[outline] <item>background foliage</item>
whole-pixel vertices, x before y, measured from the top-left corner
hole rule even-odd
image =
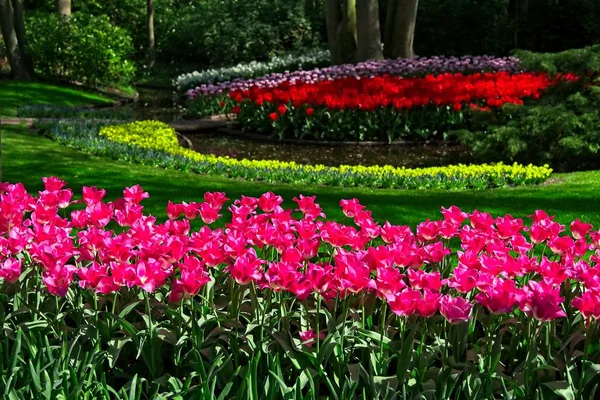
[[[193,63],[198,66],[229,66],[239,62],[267,60],[274,55],[301,51],[309,48],[324,47],[326,42],[325,16],[323,0],[258,0],[251,2],[239,0],[155,0],[155,30],[158,60]],[[420,2],[415,37],[415,51],[419,56],[483,54],[506,55],[515,47],[514,32],[515,27],[509,0],[429,0]],[[522,29],[519,47],[535,51],[558,51],[589,45],[600,41],[600,3],[594,0],[529,0],[529,10],[526,24]],[[106,16],[113,24],[126,30],[131,37],[135,50],[135,59],[143,61],[146,42],[146,0],[80,0],[73,3],[73,10],[85,15]],[[55,12],[54,0],[30,0],[27,4],[28,9],[51,13]],[[385,16],[388,0],[380,0],[380,15]],[[385,18],[381,18],[381,28],[385,30]]]
[[[89,86],[107,86],[125,84],[131,81],[136,69],[130,60],[133,52],[132,40],[126,30],[114,25],[107,16],[89,16],[81,12],[73,14],[69,21],[63,21],[57,14],[41,13],[33,13],[28,16],[27,23],[29,39],[29,49],[35,61],[35,68],[40,77],[66,79],[80,82]]]

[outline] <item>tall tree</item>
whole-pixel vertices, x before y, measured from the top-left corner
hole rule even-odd
[[[384,51],[387,58],[411,58],[415,56],[413,46],[418,6],[418,0],[391,0],[392,6],[388,8],[388,18],[386,18],[386,30],[384,46]],[[394,14],[391,17],[389,14],[390,12]]]
[[[12,74],[17,79],[29,79],[30,75],[27,70],[23,56],[20,49],[17,33],[15,29],[14,12],[13,6],[11,0],[0,0],[0,26],[5,43],[9,62]]]
[[[62,16],[67,18],[71,16],[71,0],[56,0],[56,6],[58,14]]]
[[[325,0],[326,12],[326,18],[329,48],[331,53],[332,64],[338,64],[347,63],[355,61],[357,48],[357,30],[356,7],[356,0]]]
[[[374,59],[383,59],[381,43],[381,36],[379,18],[379,9],[378,0],[356,0],[357,28],[357,43],[358,47],[357,56],[358,61],[364,61]]]
[[[154,51],[155,53],[155,46],[154,23],[154,4],[153,0],[147,0],[147,29],[148,33],[147,64],[151,68],[154,64],[155,56]]]
[[[29,75],[33,75],[34,74],[32,58],[28,51],[28,44],[25,32],[24,11],[24,0],[12,0],[12,4],[14,12],[14,27],[17,38],[20,53],[24,62],[26,70]]]

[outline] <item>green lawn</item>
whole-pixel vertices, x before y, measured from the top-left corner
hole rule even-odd
[[[99,94],[86,92],[77,88],[66,86],[60,86],[37,82],[26,82],[7,80],[0,80],[0,116],[16,116],[19,108],[23,105],[30,104],[65,106],[79,106],[95,104],[106,104],[113,101]]]
[[[437,190],[419,191],[318,187],[248,182],[130,164],[88,155],[38,136],[21,127],[2,126],[3,161],[3,181],[23,182],[30,191],[37,191],[43,187],[41,177],[55,175],[65,179],[77,193],[83,185],[96,185],[107,189],[109,198],[113,199],[121,195],[123,187],[138,183],[151,194],[151,198],[145,201],[146,211],[161,217],[165,217],[165,207],[168,200],[176,202],[196,200],[200,199],[205,191],[225,191],[231,199],[243,195],[258,195],[266,191],[273,191],[285,197],[287,206],[292,206],[291,199],[298,194],[315,195],[329,217],[342,219],[338,206],[339,199],[356,197],[372,211],[377,220],[414,225],[428,218],[439,218],[440,207],[454,205],[469,211],[476,209],[488,211],[496,215],[510,213],[515,216],[524,217],[541,208],[557,216],[557,220],[565,224],[578,217],[600,227],[600,171],[556,175],[551,178],[551,183],[542,186],[511,188],[481,191],[443,191]]]

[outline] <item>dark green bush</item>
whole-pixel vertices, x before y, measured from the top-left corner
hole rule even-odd
[[[520,50],[513,52],[513,55],[520,59],[524,69],[531,71],[544,71],[552,74],[561,73],[576,73],[581,75],[600,74],[600,44],[578,49],[573,49],[557,53],[536,53],[529,51]]]
[[[30,51],[34,60],[36,71],[41,77],[55,79],[77,81],[89,86],[99,87],[128,85],[131,81],[135,72],[135,68],[131,61],[133,50],[131,39],[125,30],[111,23],[107,16],[89,16],[76,12],[68,21],[64,21],[57,14],[35,13],[28,17],[27,24]]]
[[[546,163],[556,170],[563,171],[600,168],[600,87],[596,86],[579,87],[573,83],[557,88],[538,104],[530,104],[522,106],[505,106],[499,113],[477,113],[474,119],[473,129],[456,132],[462,142],[470,148],[477,159],[489,162],[497,161],[542,164]]]

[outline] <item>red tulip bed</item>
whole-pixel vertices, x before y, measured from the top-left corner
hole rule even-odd
[[[229,92],[229,100],[221,103],[226,112],[236,114],[236,120],[244,130],[278,137],[282,139],[300,139],[345,141],[386,141],[436,139],[448,139],[447,134],[454,129],[468,127],[470,115],[474,112],[499,110],[505,104],[521,105],[528,99],[537,99],[551,86],[563,80],[577,80],[572,74],[553,76],[543,73],[527,73],[490,72],[472,74],[454,73],[432,74],[422,77],[403,77],[387,75],[378,75],[358,77],[353,76],[314,82],[283,82],[273,87],[252,86],[247,89],[236,89]]]
[[[577,219],[567,227],[538,209],[526,221],[509,215],[496,217],[481,211],[465,212],[456,207],[442,208],[441,218],[412,227],[377,222],[356,198],[339,202],[347,222],[328,219],[314,197],[299,196],[285,209],[282,197],[272,193],[230,201],[223,192],[205,193],[201,201],[168,205],[166,222],[144,213],[143,200],[149,197],[139,186],[124,189],[122,198],[105,202],[105,190],[86,186],[79,201],[59,178],[46,178],[44,190],[33,196],[20,184],[0,184],[0,342],[1,392],[17,398],[85,398],[308,398],[348,399],[353,398],[523,398],[593,398],[599,381],[600,353],[597,319],[600,315],[600,231]]]

